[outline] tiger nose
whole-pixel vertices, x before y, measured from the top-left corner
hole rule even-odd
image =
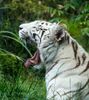
[[[20,30],[22,30],[24,28],[20,26],[19,29]]]

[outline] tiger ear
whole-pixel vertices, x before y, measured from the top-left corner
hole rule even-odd
[[[56,41],[60,41],[63,40],[64,36],[63,29],[60,29],[60,31],[59,29],[55,35],[56,37]]]

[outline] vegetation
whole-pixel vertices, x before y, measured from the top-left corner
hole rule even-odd
[[[66,24],[68,30],[75,39],[77,39],[84,48],[88,51],[89,51],[89,0],[0,0],[0,100],[45,100],[46,94],[45,84],[44,77],[44,71],[41,71],[35,70],[31,68],[28,69],[24,68],[23,63],[25,59],[31,56],[31,53],[33,53],[35,49],[36,48],[34,48],[27,44],[27,46],[19,39],[18,32],[19,25],[22,23],[31,21],[35,20],[40,19],[46,20],[52,22],[58,22]]]

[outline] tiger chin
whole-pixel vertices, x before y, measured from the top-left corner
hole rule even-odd
[[[47,100],[89,100],[89,56],[87,52],[80,46],[76,40],[72,38],[66,29],[60,24],[56,23],[52,23],[45,21],[39,20],[38,20],[28,23],[21,24],[19,27],[19,37],[22,39],[28,39],[32,42],[30,43],[34,42],[36,45],[37,50],[34,55],[25,62],[25,67],[30,67],[30,65],[35,65],[35,68],[39,69],[44,65],[46,72],[45,77],[47,93]]]

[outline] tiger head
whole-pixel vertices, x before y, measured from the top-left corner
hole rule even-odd
[[[65,33],[63,27],[57,23],[49,23],[51,22],[36,20],[38,21],[34,21],[29,23],[22,24],[18,27],[20,28],[19,31],[19,37],[22,39],[28,39],[33,42],[37,45],[37,50],[32,58],[30,58],[26,61],[25,66],[27,67],[31,65],[36,65],[37,63],[37,65],[41,63],[39,62],[42,62],[46,64],[46,63],[50,62],[54,59],[58,49],[61,44],[65,39],[66,35],[66,31]]]

